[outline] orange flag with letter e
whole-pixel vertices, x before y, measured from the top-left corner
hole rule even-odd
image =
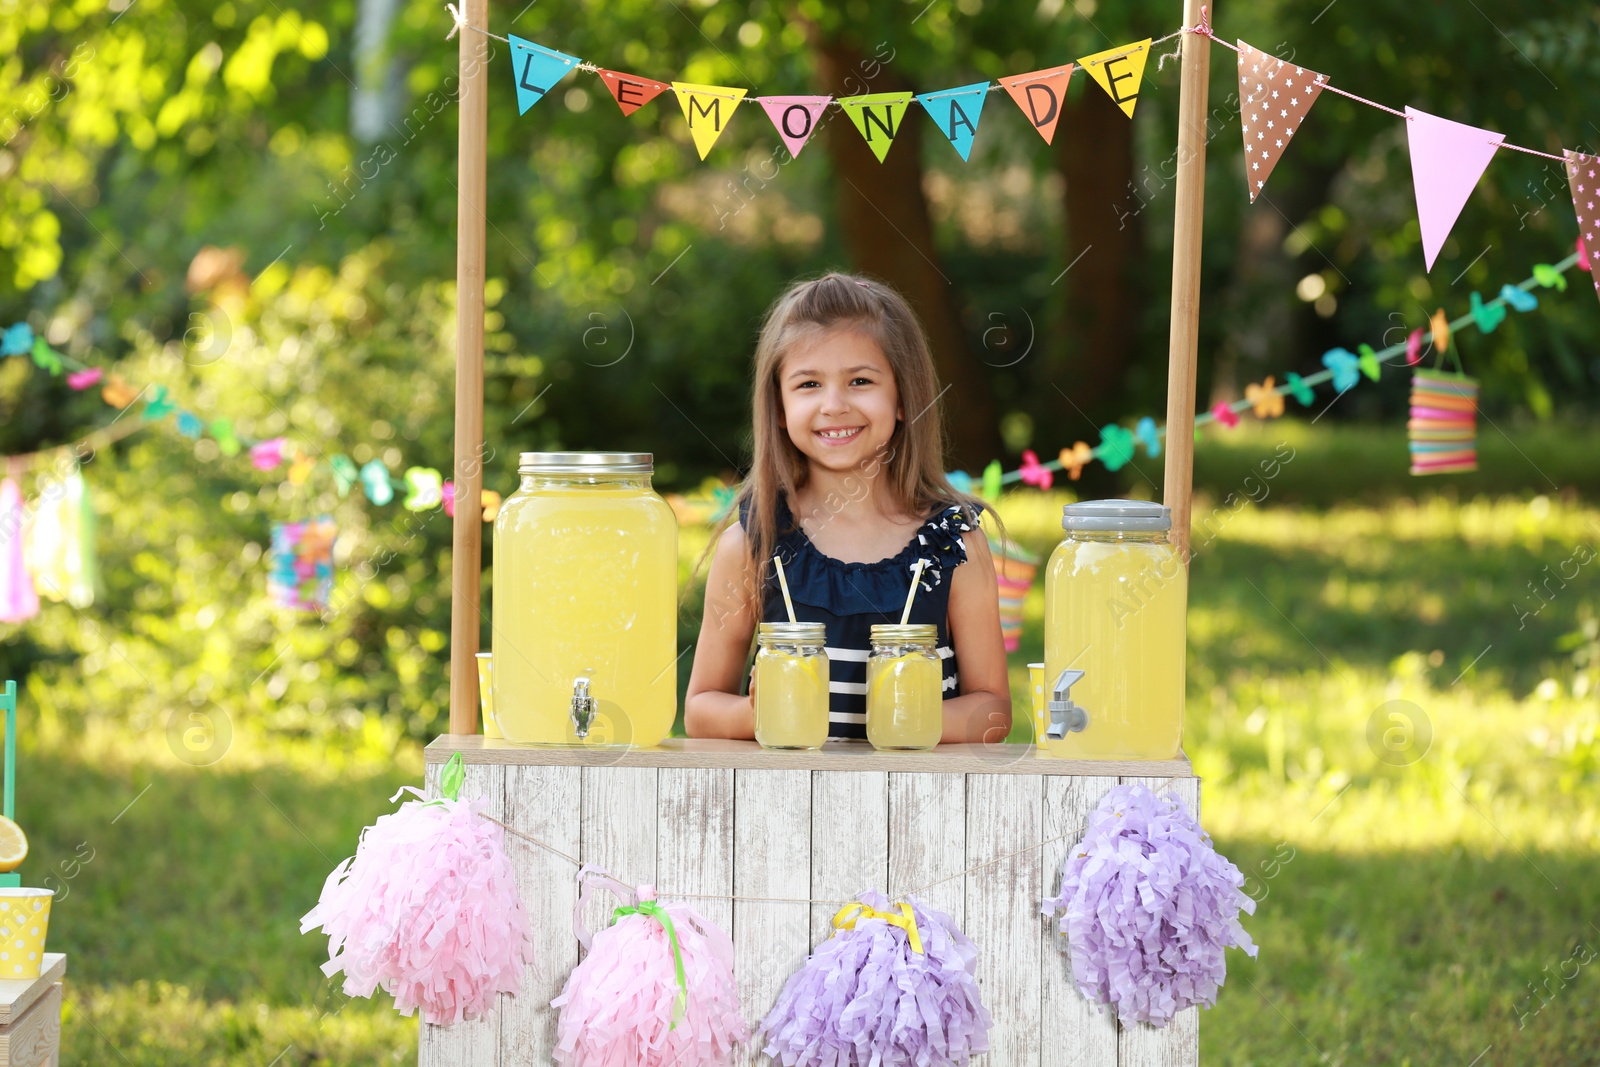
[[[624,115],[630,115],[669,88],[667,84],[643,77],[606,69],[598,69],[597,73],[613,96]]]
[[[679,82],[672,82],[672,86],[687,120],[692,138],[701,159],[705,159],[709,151],[725,129],[735,109],[746,94],[746,89]]]
[[[1326,76],[1266,54],[1239,39],[1238,45],[1238,73],[1247,185],[1251,202],[1257,197],[1293,135],[1298,129],[1327,81]]]
[[[1080,58],[1077,62],[1131,119],[1134,112],[1152,39],[1148,38],[1142,41],[1109,49]]]

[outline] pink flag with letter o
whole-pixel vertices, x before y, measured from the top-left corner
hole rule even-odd
[[[764,110],[777,129],[792,157],[797,157],[816,128],[822,112],[832,98],[827,96],[763,96],[759,99]]]
[[[1441,248],[1469,197],[1503,140],[1502,134],[1437,117],[1408,106],[1406,110],[1408,139],[1421,235],[1427,269],[1431,269]]]

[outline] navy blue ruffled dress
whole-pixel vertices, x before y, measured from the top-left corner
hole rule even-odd
[[[870,626],[882,623],[898,623],[918,558],[927,560],[909,622],[937,626],[937,649],[942,668],[944,699],[959,695],[958,666],[947,628],[952,571],[968,559],[961,534],[977,527],[976,517],[958,504],[944,505],[927,518],[899,553],[874,563],[846,563],[828,556],[816,548],[795,521],[786,501],[780,497],[776,522],[778,541],[774,551],[781,557],[798,622],[824,622],[830,669],[829,739],[865,739],[866,666],[870,650]],[[774,568],[767,566],[762,622],[780,622],[789,619]],[[747,522],[748,510],[741,504],[740,521]]]

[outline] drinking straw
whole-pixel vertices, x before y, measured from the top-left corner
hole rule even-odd
[[[775,555],[773,559],[775,564],[780,585],[790,622],[793,623],[797,622],[796,616],[787,584],[781,557]]]
[[[926,559],[918,558],[912,581],[905,603],[900,624],[907,625],[914,597],[918,587],[923,569],[926,563]]]

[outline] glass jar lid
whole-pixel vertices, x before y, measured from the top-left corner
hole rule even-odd
[[[790,644],[821,645],[825,643],[826,629],[825,623],[815,622],[763,622],[758,624],[758,642],[762,644]]]
[[[1171,527],[1170,507],[1149,501],[1122,499],[1109,499],[1068,504],[1063,507],[1062,528],[1068,531],[1168,532]]]
[[[587,452],[521,452],[518,470],[520,474],[547,473],[591,474],[653,474],[653,453]]]
[[[873,624],[870,628],[870,640],[876,644],[932,643],[937,640],[937,626],[933,624]]]

